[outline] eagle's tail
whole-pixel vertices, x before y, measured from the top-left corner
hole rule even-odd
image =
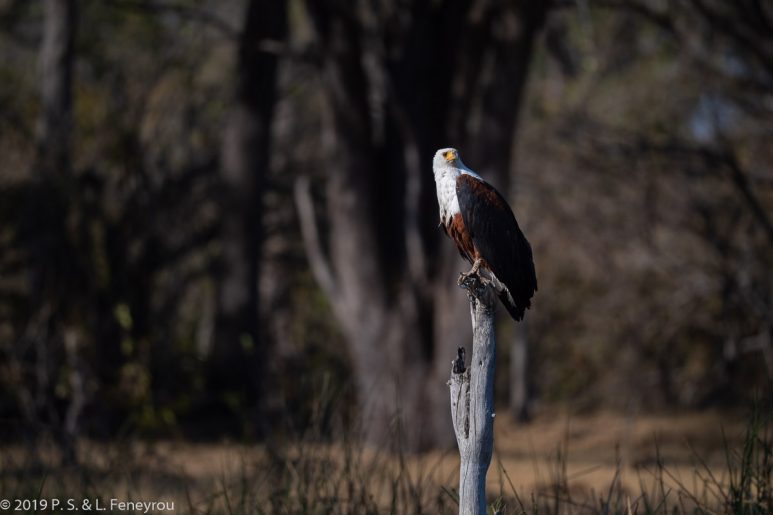
[[[498,296],[500,300],[507,310],[508,312],[515,321],[521,321],[524,316],[525,308],[517,305],[512,301],[512,297],[506,289],[502,292],[497,292]]]
[[[525,309],[529,307],[529,303],[527,302],[526,306],[519,306],[514,300],[507,286],[503,283],[491,272],[492,284],[498,297],[507,310],[511,317],[516,321],[521,321],[524,316]]]

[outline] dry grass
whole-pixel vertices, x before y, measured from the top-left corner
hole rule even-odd
[[[25,449],[14,447],[3,449],[0,491],[4,497],[89,497],[175,501],[176,513],[455,513],[454,488],[457,483],[458,457],[454,451],[414,455],[390,454],[344,442],[328,444],[301,438],[280,445],[250,446],[231,443],[201,444],[174,442],[104,444],[82,441],[79,452],[83,464],[76,470],[57,468],[54,448],[32,455]],[[745,422],[713,411],[699,414],[633,417],[607,413],[578,417],[546,415],[527,425],[518,426],[501,417],[496,420],[495,455],[488,478],[489,494],[503,513],[536,512],[560,513],[657,512],[714,509],[722,512],[732,504],[732,488],[759,493],[766,488],[765,481],[744,485],[740,475],[749,440]],[[770,452],[770,435],[758,432],[757,441]],[[767,466],[763,462],[746,465]],[[742,499],[739,506],[750,505]]]

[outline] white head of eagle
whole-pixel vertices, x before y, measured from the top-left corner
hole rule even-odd
[[[531,247],[518,225],[512,210],[500,193],[480,176],[462,163],[458,151],[452,147],[437,150],[433,160],[433,170],[436,184],[441,228],[454,241],[462,257],[472,263],[474,270],[483,269],[489,273],[496,293],[514,320],[522,320],[525,310],[531,306],[531,299],[537,288],[537,283]]]

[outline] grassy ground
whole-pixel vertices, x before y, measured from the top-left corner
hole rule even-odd
[[[109,509],[110,499],[174,502],[176,513],[455,513],[454,489],[458,482],[458,456],[452,451],[411,456],[380,452],[346,442],[327,444],[292,438],[280,445],[250,446],[228,443],[212,444],[123,442],[108,445],[82,441],[79,452],[82,463],[78,468],[57,468],[55,451],[33,452],[17,445],[2,449],[0,499],[73,499],[77,504],[98,498]],[[487,479],[492,507],[504,513],[672,513],[697,512],[773,513],[771,501],[771,429],[762,419],[747,421],[715,412],[665,416],[627,416],[605,413],[588,416],[543,415],[528,425],[516,425],[501,417],[495,424],[495,456]]]

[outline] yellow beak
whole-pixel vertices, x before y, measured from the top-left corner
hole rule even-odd
[[[444,158],[445,158],[447,162],[449,162],[453,161],[456,157],[456,153],[453,151],[448,151],[444,153]]]

